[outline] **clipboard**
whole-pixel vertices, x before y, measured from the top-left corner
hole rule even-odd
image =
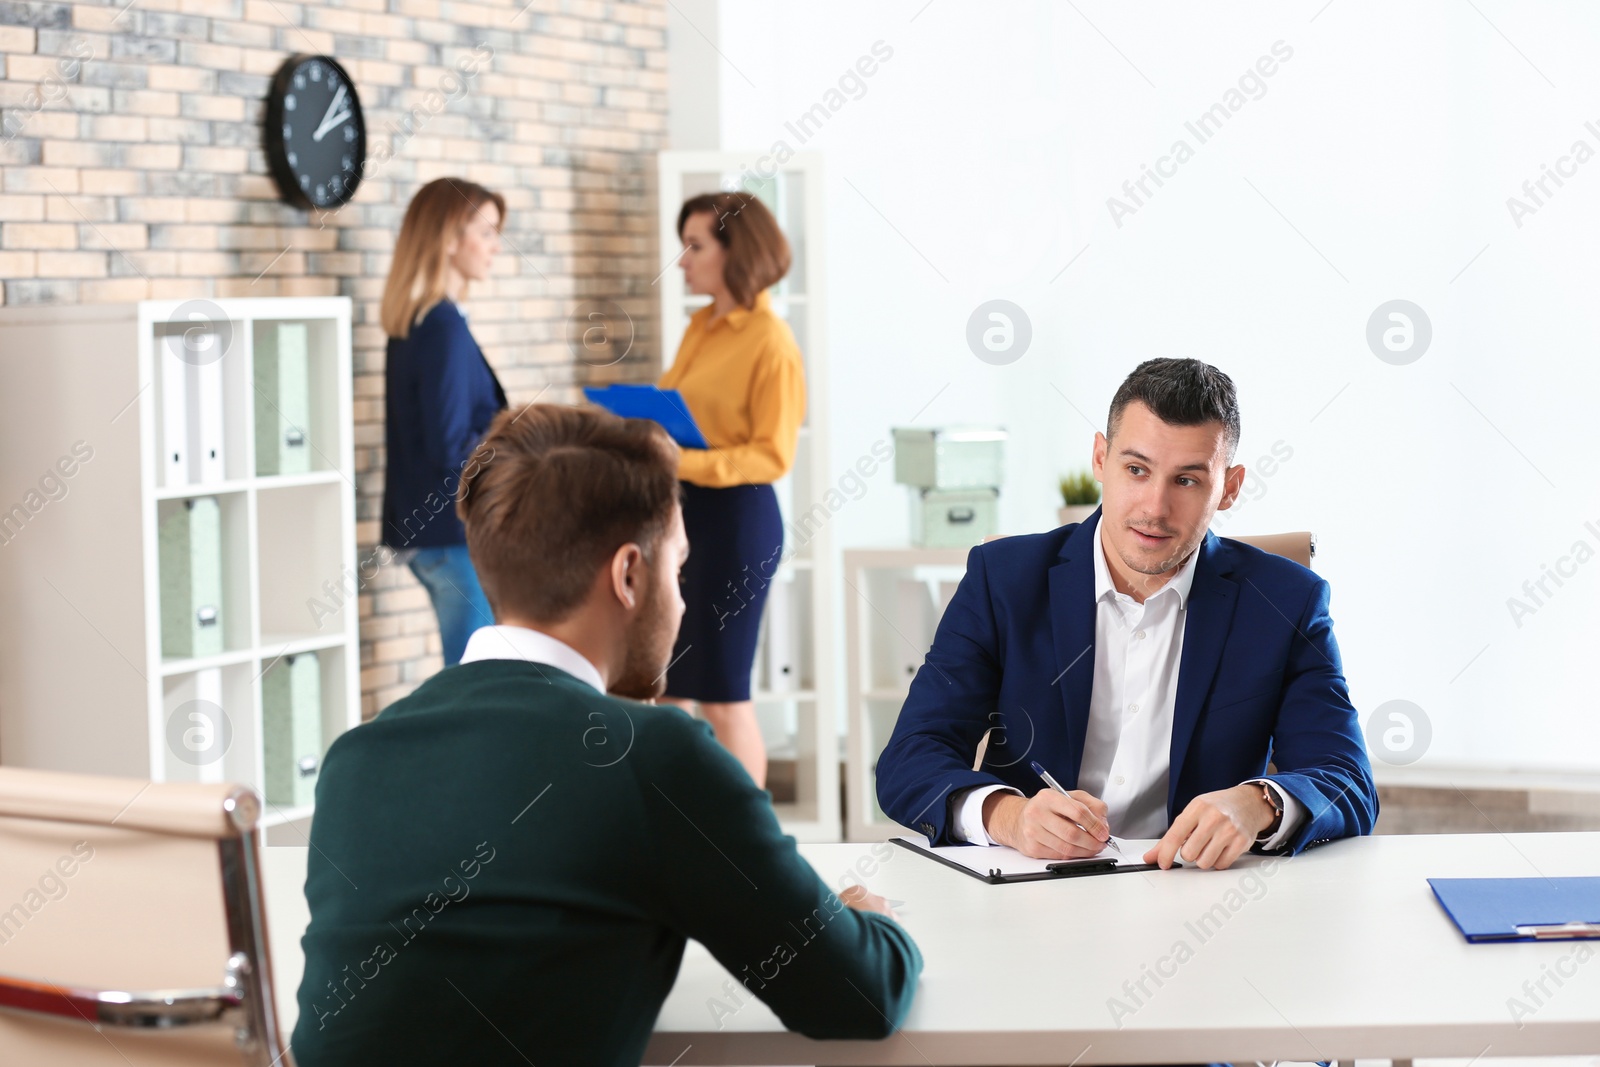
[[[1469,943],[1587,939],[1600,939],[1600,877],[1519,878],[1429,878],[1428,882],[1441,906]]]
[[[1113,854],[1062,861],[1034,860],[1004,846],[965,845],[932,847],[925,837],[894,837],[890,842],[991,885],[1039,881],[1076,877],[1158,870],[1159,864],[1129,863]]]
[[[647,418],[660,424],[680,447],[706,449],[711,446],[697,425],[679,390],[662,390],[652,385],[620,383],[604,387],[585,387],[583,391],[589,401],[624,418]]]

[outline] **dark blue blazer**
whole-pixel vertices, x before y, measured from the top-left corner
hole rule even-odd
[[[455,513],[454,500],[464,468],[495,415],[507,406],[505,394],[456,305],[447,299],[434,306],[404,339],[388,339],[386,366],[386,461],[381,543],[393,548],[446,546],[465,544],[465,528]]]
[[[1094,564],[1096,511],[1088,520],[1040,534],[1008,537],[972,549],[964,578],[944,614],[877,767],[878,802],[888,816],[944,844],[954,844],[952,796],[972,786],[1007,784],[1030,796],[1043,786],[1028,764],[1035,759],[1068,788],[1076,788],[1090,708],[1095,638]],[[1170,821],[1196,796],[1263,776],[1272,760],[1274,781],[1306,807],[1307,820],[1285,845],[1291,853],[1333,838],[1370,833],[1378,810],[1376,790],[1355,709],[1351,706],[1328,611],[1329,585],[1293,561],[1208,533],[1200,548],[1187,608],[1172,730],[1168,810]],[[995,726],[981,770],[971,769],[979,739]]]

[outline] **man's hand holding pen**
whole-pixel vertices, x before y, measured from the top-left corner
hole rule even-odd
[[[995,792],[984,799],[983,821],[986,832],[997,842],[1011,847],[1029,857],[1045,859],[1075,859],[1097,855],[1103,850],[1110,835],[1106,820],[1107,806],[1102,800],[1083,790],[1074,790],[1063,794],[1047,787],[1028,799],[1008,793]]]

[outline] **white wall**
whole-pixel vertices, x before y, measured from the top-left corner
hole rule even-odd
[[[720,147],[720,123],[721,65],[717,40],[720,31],[717,0],[676,0],[669,5],[667,19],[669,98],[668,131],[669,145],[678,150],[713,149]]]
[[[1116,384],[1143,357],[1191,355],[1222,366],[1240,386],[1247,466],[1276,445],[1293,453],[1217,532],[1315,529],[1353,697],[1364,715],[1393,698],[1416,702],[1432,725],[1423,763],[1600,769],[1600,712],[1589,668],[1600,645],[1600,562],[1587,560],[1517,625],[1507,601],[1580,542],[1600,552],[1595,419],[1600,158],[1583,165],[1518,227],[1505,202],[1581,139],[1600,151],[1600,76],[1590,59],[1600,38],[1600,12],[1582,4],[1312,2],[1167,6],[1160,12],[1103,4],[722,0],[718,20],[721,148],[763,155],[777,139],[803,147],[786,125],[817,103],[877,41],[893,53],[803,146],[827,155],[833,463],[841,472],[894,424],[1002,423],[1013,433],[1001,517],[1010,532],[1053,526],[1056,474],[1084,464]],[[886,470],[835,521],[841,547],[905,540],[907,495]],[[993,297],[1018,303],[1032,320],[1031,348],[1010,366],[980,362],[965,342],[968,315]],[[1395,297],[1420,304],[1433,324],[1432,347],[1410,366],[1381,362],[1365,342],[1368,316]],[[1185,129],[1281,41],[1277,69],[1206,144]],[[1119,227],[1106,201],[1183,138],[1195,153]]]

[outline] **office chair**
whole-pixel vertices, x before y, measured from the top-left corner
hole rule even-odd
[[[1248,544],[1267,552],[1285,557],[1309,568],[1316,551],[1315,534],[1307,530],[1274,534],[1232,536],[1231,539]],[[984,544],[1009,536],[1005,534],[995,534],[984,537]]]
[[[259,797],[250,789],[230,784],[162,783],[0,767],[0,1064],[70,1063],[77,1067],[195,1067],[225,1064],[252,1067],[293,1067],[279,1035],[259,873]]]
[[[1314,533],[1307,530],[1274,534],[1250,535],[1233,536],[1231,539],[1251,545],[1264,551],[1290,559],[1309,569],[1316,552],[1316,539]]]

